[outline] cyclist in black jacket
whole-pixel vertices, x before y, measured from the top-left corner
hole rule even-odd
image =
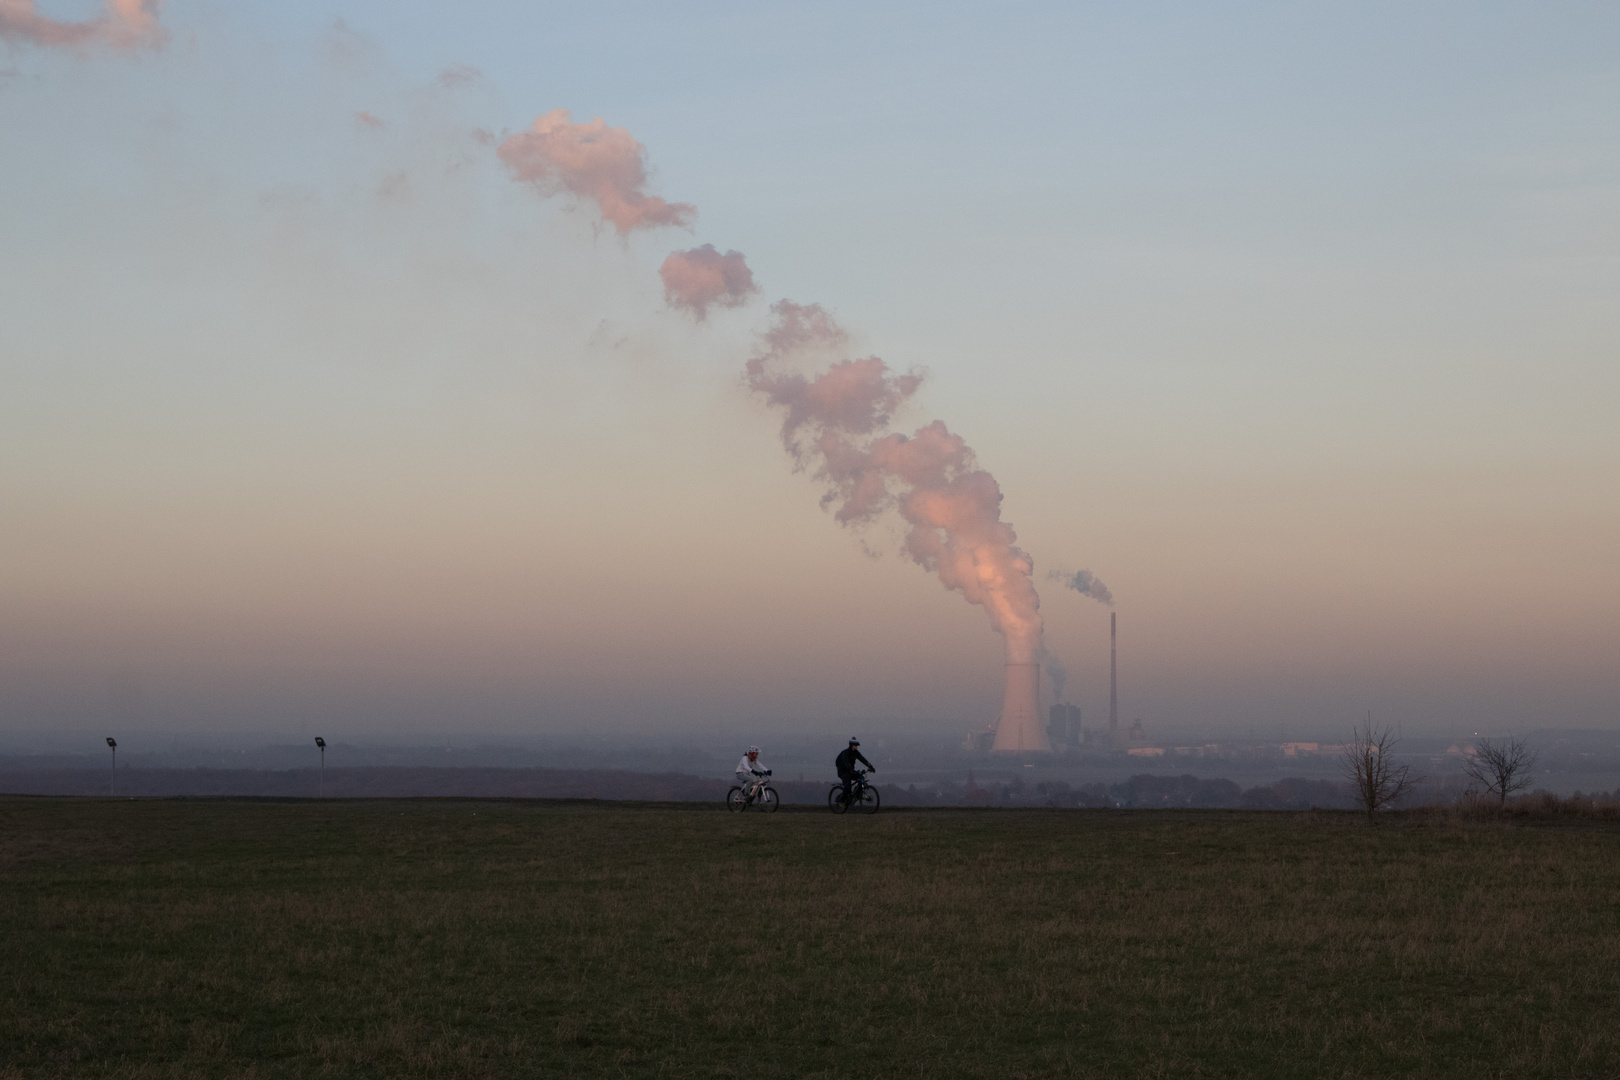
[[[868,770],[876,772],[876,768],[858,750],[860,743],[858,738],[851,737],[848,747],[839,754],[835,760],[837,775],[843,786],[843,797],[846,804],[850,801],[853,783],[857,778],[855,768],[857,762],[864,764]]]

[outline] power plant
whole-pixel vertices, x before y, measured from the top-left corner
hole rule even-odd
[[[1109,721],[1107,732],[1083,730],[1081,708],[1061,702],[1054,703],[1044,717],[1040,705],[1040,664],[1009,661],[1005,666],[1005,688],[1003,705],[998,719],[986,729],[969,735],[964,744],[964,749],[1005,753],[1068,753],[1086,746],[1096,750],[1118,750],[1145,743],[1139,720],[1129,733],[1121,733],[1119,726],[1117,674],[1117,614],[1110,613]]]
[[[1006,686],[1003,706],[991,750],[995,752],[1052,753],[1052,748],[1041,720],[1039,705],[1040,665],[1033,663],[1007,663],[1006,668]]]

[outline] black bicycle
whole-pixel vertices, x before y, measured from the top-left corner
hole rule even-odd
[[[725,802],[728,809],[733,812],[741,812],[755,805],[763,812],[774,813],[778,806],[778,794],[770,785],[771,770],[766,770],[765,774],[752,784],[745,786],[732,786],[728,791]]]
[[[844,813],[853,806],[868,814],[877,812],[880,805],[880,798],[877,789],[866,782],[866,772],[857,770],[850,786],[850,791],[847,802],[842,784],[834,785],[829,792],[828,801],[829,808],[836,814]]]

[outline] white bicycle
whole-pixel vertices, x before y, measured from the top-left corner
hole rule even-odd
[[[743,812],[751,806],[759,808],[762,812],[771,813],[775,812],[779,804],[778,794],[770,785],[771,770],[766,770],[765,774],[752,784],[747,786],[732,786],[727,793],[725,802],[728,809],[733,812]]]

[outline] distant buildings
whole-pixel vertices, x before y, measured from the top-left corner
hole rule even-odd
[[[1103,729],[1085,729],[1082,724],[1082,711],[1078,706],[1056,703],[1049,708],[1047,734],[1054,753],[1076,752],[1084,749],[1091,752],[1114,752],[1147,747],[1148,741],[1141,718],[1135,719],[1127,729],[1121,731],[1116,722]]]

